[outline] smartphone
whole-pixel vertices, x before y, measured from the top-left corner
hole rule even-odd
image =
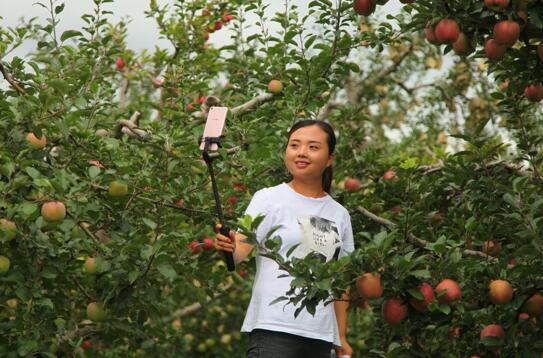
[[[204,150],[205,144],[205,138],[210,137],[221,137],[225,124],[228,108],[229,107],[211,107],[209,110],[200,147],[201,150]],[[209,147],[209,151],[216,151],[218,148],[218,144],[212,143]]]

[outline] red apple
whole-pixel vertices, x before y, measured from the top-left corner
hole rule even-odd
[[[182,324],[180,320],[178,319],[174,319],[171,323],[172,328],[176,330],[179,330],[181,328]]]
[[[94,322],[98,322],[103,321],[106,319],[106,313],[103,307],[103,305],[95,302],[92,302],[87,305],[86,311],[88,319],[89,319]]]
[[[389,323],[394,325],[398,324],[406,318],[407,314],[407,307],[401,303],[401,301],[394,299],[388,299],[390,300],[385,300],[382,307],[382,311],[385,321]]]
[[[122,71],[125,67],[125,63],[123,59],[119,57],[116,61],[116,67],[118,71]]]
[[[437,285],[435,291],[438,295],[438,301],[447,305],[452,305],[456,303],[461,297],[461,290],[459,285],[454,280],[448,279],[444,279]],[[444,292],[440,297],[439,294],[443,292]]]
[[[538,55],[541,62],[543,62],[543,43],[540,43],[538,46],[536,51]]]
[[[213,248],[214,246],[214,241],[213,239],[209,237],[205,237],[203,240],[203,249],[204,249],[208,250]]]
[[[241,278],[245,278],[247,275],[247,274],[246,270],[242,269],[240,269],[239,274],[239,275]]]
[[[37,138],[34,133],[31,132],[27,134],[26,139],[29,145],[32,149],[41,149],[45,147],[46,145],[46,137],[44,133],[42,132],[40,139]]]
[[[525,96],[529,101],[534,102],[540,102],[543,98],[543,86],[537,85],[530,85],[525,88],[524,93]]]
[[[360,296],[366,299],[378,298],[382,295],[383,291],[381,284],[380,275],[371,273],[365,273],[356,279],[356,284],[357,290]]]
[[[467,37],[463,32],[461,32],[458,37],[456,41],[453,44],[453,49],[456,54],[461,56],[469,54],[471,51],[471,46]]]
[[[484,0],[484,2],[488,9],[489,9],[496,12],[503,12],[507,7],[509,4],[509,0]]]
[[[344,183],[344,188],[349,191],[354,192],[359,190],[361,186],[360,182],[356,179],[351,177],[346,177]]]
[[[177,199],[179,200],[175,201],[174,205],[178,207],[183,207],[185,203],[186,202],[182,199]]]
[[[392,170],[387,170],[383,175],[383,180],[390,180],[396,177],[396,173]]]
[[[209,37],[209,32],[205,32],[203,38],[204,38],[204,42],[205,41],[209,40],[210,36]]]
[[[435,28],[435,33],[437,41],[441,43],[452,43],[456,41],[460,33],[459,27],[456,21],[451,19],[443,19],[438,22]]]
[[[424,30],[425,36],[428,42],[432,43],[433,44],[440,44],[440,43],[437,39],[435,33],[435,29],[431,26],[429,25],[428,24]]]
[[[268,91],[275,94],[281,93],[283,89],[283,85],[281,81],[277,80],[273,79],[275,80],[271,80],[268,85]]]
[[[221,29],[223,25],[221,21],[216,21],[214,25],[214,29],[217,31]]]
[[[97,270],[97,268],[96,259],[93,257],[88,257],[85,262],[84,264],[84,268],[87,273],[92,275],[96,274]]]
[[[233,205],[237,204],[238,200],[239,199],[235,196],[230,196],[229,198],[228,196],[227,202],[232,205]]]
[[[449,339],[456,339],[460,337],[460,333],[461,331],[460,327],[454,326],[449,329]]]
[[[498,44],[503,45],[509,47],[513,45],[518,39],[520,34],[520,27],[518,23],[514,21],[508,20],[498,21],[494,27],[493,32],[493,38]]]
[[[488,39],[485,44],[485,53],[488,59],[492,60],[493,61],[498,61],[502,59],[505,55],[507,48],[507,47],[499,44],[493,39]]]
[[[510,302],[513,296],[513,289],[511,285],[508,281],[502,280],[492,280],[489,286],[490,294],[490,299],[492,303],[497,304],[502,304]]]
[[[424,298],[425,299],[421,300],[414,298],[414,297],[410,299],[410,303],[416,310],[420,312],[424,312],[427,310],[427,306],[433,301],[435,295],[433,290],[431,286],[427,283],[422,283],[418,288]]]
[[[376,1],[374,0],[354,0],[353,4],[353,8],[356,13],[360,15],[367,16],[371,15],[375,10],[376,8]]]
[[[82,343],[81,347],[86,350],[86,349],[90,349],[92,346],[92,341],[89,339],[85,339]]]
[[[194,101],[199,104],[201,104],[205,102],[206,98],[206,96],[200,96],[196,95],[194,98]]]
[[[213,23],[211,23],[207,25],[207,31],[210,33],[214,33],[215,31],[215,24]]]
[[[500,243],[499,242],[495,242],[491,240],[488,240],[483,243],[483,252],[491,256],[495,257],[499,256],[500,253],[502,248]]]
[[[195,107],[194,106],[192,103],[190,103],[186,105],[187,110],[194,110]]]
[[[5,242],[13,240],[16,236],[17,232],[17,228],[15,222],[2,218],[4,219],[0,219],[0,241]]]
[[[247,189],[247,188],[246,184],[242,183],[234,183],[233,186],[234,189],[241,191],[246,191]]]
[[[44,220],[50,222],[62,221],[66,215],[66,209],[64,203],[60,201],[51,201],[43,204],[41,210],[41,214]]]
[[[502,326],[498,324],[491,324],[484,327],[480,334],[480,338],[482,339],[486,337],[495,337],[501,339],[505,339],[505,333]]]
[[[223,22],[225,22],[226,23],[231,21],[232,19],[233,21],[233,16],[228,13],[229,12],[224,12],[222,18]]]
[[[191,241],[188,246],[190,250],[194,253],[197,253],[201,251],[201,247],[199,242],[194,240],[195,241]]]
[[[362,309],[368,309],[370,307],[369,303],[366,299],[362,298],[359,298],[357,304],[358,307]]]
[[[539,317],[543,315],[543,296],[539,294],[535,294],[532,296],[527,300],[526,301],[521,308],[521,311],[528,314],[533,317]]]

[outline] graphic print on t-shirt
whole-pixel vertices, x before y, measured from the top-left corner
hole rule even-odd
[[[301,243],[296,250],[296,256],[303,257],[310,253],[314,253],[318,257],[327,262],[331,260],[339,251],[341,243],[337,227],[334,221],[331,221],[318,216],[299,215],[297,218],[301,233]]]

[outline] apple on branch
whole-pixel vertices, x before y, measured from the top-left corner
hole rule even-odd
[[[367,16],[371,15],[375,10],[376,8],[376,1],[374,0],[354,0],[353,3],[353,8],[356,13],[360,15]]]
[[[3,218],[1,219],[0,220],[0,241],[5,242],[7,242],[13,240],[16,236],[17,232],[17,228],[16,224],[13,221]]]
[[[394,325],[401,323],[406,317],[407,315],[407,307],[401,303],[401,301],[394,299],[389,299],[384,301],[382,308],[383,317],[387,323]]]
[[[358,292],[360,296],[366,299],[371,299],[380,297],[383,293],[383,289],[381,285],[380,275],[371,273],[365,273],[358,277],[356,281],[356,287]]]
[[[60,201],[50,201],[43,204],[41,210],[41,214],[44,220],[48,222],[58,222],[64,220],[66,213],[66,209],[64,203]]]
[[[41,149],[45,147],[47,142],[46,135],[42,132],[41,138],[40,136],[39,140],[34,133],[31,132],[27,134],[26,139],[29,145],[32,149]]]
[[[271,80],[268,85],[268,91],[274,94],[278,94],[282,92],[283,88],[283,85],[281,81],[274,79],[275,80]]]

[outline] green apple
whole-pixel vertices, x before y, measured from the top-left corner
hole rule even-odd
[[[10,266],[10,259],[4,256],[0,256],[0,275],[2,275],[6,274],[9,270]]]
[[[115,197],[120,197],[125,196],[128,192],[128,187],[126,183],[118,181],[112,181],[109,186],[108,192],[110,196]]]

